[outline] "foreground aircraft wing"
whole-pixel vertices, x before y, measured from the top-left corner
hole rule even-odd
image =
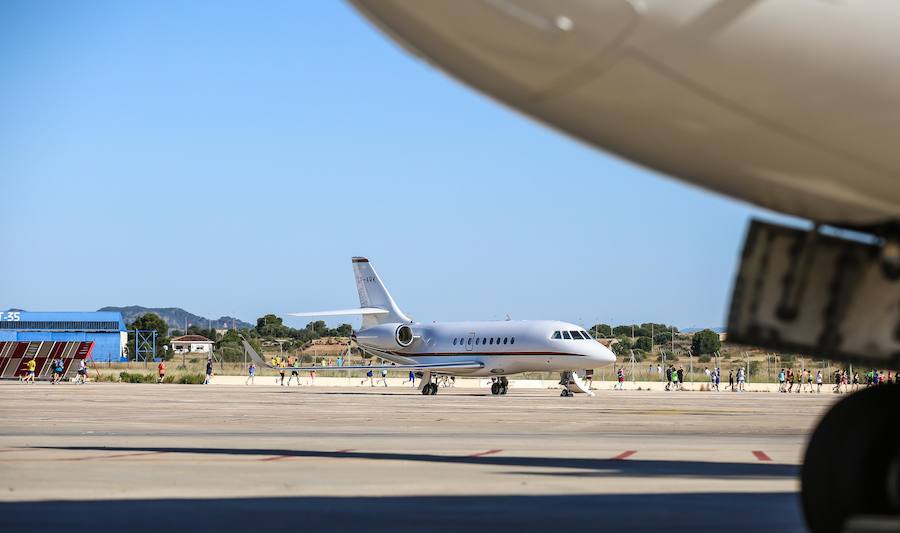
[[[242,336],[241,338],[243,345],[252,360],[260,365],[277,370],[306,371],[325,371],[329,370],[336,371],[371,370],[417,370],[430,371],[476,369],[484,368],[484,364],[477,361],[459,361],[439,363],[378,365],[355,365],[333,366],[295,366],[277,367],[266,362]]]
[[[289,313],[290,316],[305,317],[328,316],[361,315],[368,315],[387,314],[390,312],[385,309],[373,307],[366,307],[362,308],[358,308],[337,310],[294,313]]]

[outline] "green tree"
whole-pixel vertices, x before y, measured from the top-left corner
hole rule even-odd
[[[279,317],[274,314],[266,314],[266,315],[257,319],[257,324],[256,328],[258,331],[267,327],[274,326],[279,327],[283,325],[283,320]]]
[[[619,337],[618,342],[612,345],[612,350],[617,356],[624,355],[630,355],[629,352],[633,347],[631,340],[627,337]]]
[[[644,352],[651,352],[653,344],[651,338],[648,336],[642,336],[637,338],[634,344],[634,348],[640,350]]]
[[[129,329],[146,330],[156,330],[159,336],[166,336],[168,332],[168,325],[160,316],[154,313],[147,313],[140,316],[133,322],[129,325]]]
[[[607,338],[612,336],[612,329],[610,325],[606,324],[596,324],[588,330],[590,334],[596,338]]]
[[[273,314],[266,314],[266,315],[257,319],[256,329],[260,336],[273,338],[287,336],[287,333],[290,328],[286,328],[283,324],[283,320],[279,317]]]
[[[713,354],[720,349],[721,345],[718,334],[710,329],[705,329],[694,333],[691,343],[692,353],[696,356],[707,354]]]
[[[215,345],[216,352],[223,361],[230,362],[244,362],[244,352],[240,337],[238,332],[234,330],[228,330]],[[259,352],[261,347],[257,346],[255,349]]]
[[[612,333],[617,337],[631,337],[632,333],[632,325],[619,325],[612,328]]]
[[[672,336],[670,331],[666,331],[662,333],[656,333],[653,338],[655,345],[670,345],[672,340]]]
[[[167,336],[168,330],[168,325],[160,316],[154,313],[145,313],[137,318],[130,324],[127,327],[129,331],[128,340],[129,352],[133,354],[135,347],[135,341],[134,334],[130,332],[136,330],[157,331],[156,348],[155,357],[171,357],[171,350],[167,351],[165,347],[169,344],[170,340]]]

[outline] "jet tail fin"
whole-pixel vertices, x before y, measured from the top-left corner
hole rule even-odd
[[[395,322],[412,322],[409,318],[401,311],[389,293],[378,275],[367,258],[361,257],[353,257],[352,262],[361,308],[378,308],[388,312],[382,313],[363,314],[362,324],[364,328],[380,324]]]

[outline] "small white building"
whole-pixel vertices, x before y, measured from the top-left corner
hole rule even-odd
[[[211,353],[214,342],[204,336],[198,335],[183,335],[172,339],[171,343],[174,353],[200,353],[207,354]]]

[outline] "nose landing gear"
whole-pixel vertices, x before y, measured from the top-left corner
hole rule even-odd
[[[575,395],[571,390],[571,384],[573,377],[573,372],[561,372],[561,378],[559,384],[565,387],[560,394],[561,397],[572,397]]]

